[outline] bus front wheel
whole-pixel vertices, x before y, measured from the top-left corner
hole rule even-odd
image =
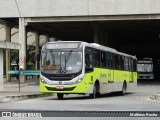
[[[57,93],[57,98],[59,99],[63,99],[64,95],[63,93]]]
[[[96,98],[96,85],[94,85],[93,89],[93,93],[91,94],[90,95],[91,98],[94,99]]]

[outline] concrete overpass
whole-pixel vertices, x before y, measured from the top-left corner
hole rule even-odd
[[[2,7],[0,7],[0,15],[1,19],[8,22],[13,24],[19,28],[19,36],[18,43],[21,44],[21,48],[19,52],[19,58],[23,58],[24,62],[19,64],[21,68],[26,69],[26,43],[28,35],[27,33],[32,32],[34,33],[33,43],[35,43],[36,49],[37,54],[39,54],[39,36],[44,35],[46,41],[49,41],[51,37],[54,40],[78,40],[90,42],[94,42],[113,47],[121,51],[132,54],[135,54],[141,57],[148,55],[148,57],[153,56],[159,57],[159,46],[160,16],[160,0],[118,0],[120,1],[114,0],[44,0],[1,0],[0,3]],[[21,81],[24,82],[24,77],[21,77]],[[36,63],[38,67],[38,59]],[[148,49],[153,49],[152,51]]]

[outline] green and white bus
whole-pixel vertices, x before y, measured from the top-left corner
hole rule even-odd
[[[120,91],[120,94],[124,95],[128,91],[134,89],[137,85],[136,59],[136,57],[134,56],[123,53],[111,48],[100,45],[95,43],[91,43],[76,41],[60,41],[56,42],[49,42],[43,45],[41,52],[41,63],[40,67],[41,71],[40,76],[40,91],[43,93],[57,93],[58,99],[63,99],[64,94],[89,94],[93,99],[100,94],[113,92],[116,91]]]

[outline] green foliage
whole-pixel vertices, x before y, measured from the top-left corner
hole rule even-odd
[[[33,46],[29,46],[27,52],[27,56],[26,54],[27,58],[27,65],[34,65],[35,63],[35,57],[34,59],[35,53],[35,47]]]
[[[35,47],[33,46],[28,46],[27,53],[26,52],[27,61],[27,65],[34,65],[35,63],[35,56],[34,58],[35,54]],[[14,61],[16,61],[18,59],[19,62],[19,51],[17,50],[11,50],[10,54],[11,52],[11,62]]]
[[[19,57],[19,51],[17,50],[10,50],[11,62],[14,60],[17,60]]]

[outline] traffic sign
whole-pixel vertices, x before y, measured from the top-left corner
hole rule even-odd
[[[18,70],[12,71],[14,70],[11,70],[7,71],[7,74],[14,74],[27,75],[40,75],[40,70]]]
[[[40,75],[40,70],[24,70],[20,71],[20,74],[23,75]]]
[[[20,58],[19,61],[19,62],[23,63],[21,62],[24,62],[24,59],[22,58]]]
[[[7,71],[7,74],[19,74],[19,71],[17,70],[11,70]]]

